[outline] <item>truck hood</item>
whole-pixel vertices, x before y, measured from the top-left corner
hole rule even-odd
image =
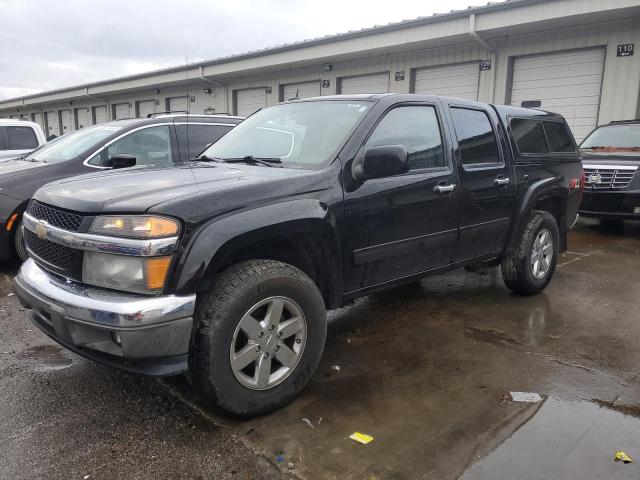
[[[300,170],[243,165],[213,164],[198,163],[189,165],[165,168],[135,168],[87,174],[51,183],[38,190],[33,197],[39,201],[71,210],[89,213],[110,212],[143,212],[157,204],[212,190],[228,191],[258,183],[300,175]]]
[[[585,166],[594,165],[606,165],[610,164],[613,166],[617,165],[630,166],[640,166],[640,153],[631,152],[627,153],[617,152],[591,152],[583,150],[581,153],[581,157],[582,161]]]

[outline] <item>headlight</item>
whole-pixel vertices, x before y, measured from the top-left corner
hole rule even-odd
[[[90,228],[91,233],[101,234],[105,235],[140,239],[144,239],[170,237],[177,235],[180,229],[180,225],[178,221],[165,217],[145,215],[129,216],[131,215],[115,216],[99,216],[95,218]]]
[[[84,253],[82,276],[83,282],[92,285],[140,293],[159,293],[163,289],[172,257],[141,257],[100,253],[88,251]]]

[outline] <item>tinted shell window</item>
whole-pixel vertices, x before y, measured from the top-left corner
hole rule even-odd
[[[572,136],[572,134],[565,123],[560,122],[544,121],[544,127],[551,152],[564,153],[574,153],[576,150]]]
[[[532,119],[525,119],[513,118],[510,123],[512,133],[520,154],[534,154],[549,153],[549,149],[547,143],[543,126],[541,121]]]
[[[484,111],[455,107],[451,111],[462,163],[465,166],[474,166],[502,164],[499,152],[496,136],[488,116]]]

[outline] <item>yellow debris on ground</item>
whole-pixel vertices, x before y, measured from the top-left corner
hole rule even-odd
[[[626,455],[626,453],[622,451],[618,451],[615,455],[615,460],[617,461],[621,461],[625,463],[630,463],[634,461],[630,458],[630,457]]]
[[[363,444],[367,444],[374,440],[374,437],[373,437],[369,435],[358,432],[353,432],[355,433],[351,434],[349,438],[355,441]]]

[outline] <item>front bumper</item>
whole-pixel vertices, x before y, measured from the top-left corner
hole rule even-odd
[[[156,376],[167,376],[181,373],[187,370],[187,356],[193,321],[192,317],[195,306],[195,295],[180,296],[170,295],[154,297],[124,293],[90,287],[54,275],[40,268],[32,259],[28,259],[22,266],[14,281],[14,289],[23,306],[29,310],[28,315],[32,322],[55,341],[78,354],[103,364],[133,372]]]
[[[582,202],[579,209],[579,214],[585,217],[609,219],[640,219],[640,213],[636,213],[640,208],[640,190],[597,191],[591,190],[585,190],[583,196]]]

